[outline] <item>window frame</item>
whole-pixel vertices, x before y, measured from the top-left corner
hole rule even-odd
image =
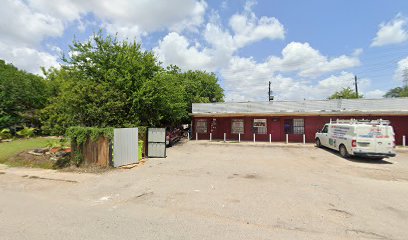
[[[245,134],[245,119],[235,118],[233,119],[231,119],[231,128],[230,130],[231,134]],[[242,132],[240,132],[234,131],[234,127],[233,126],[235,122],[242,122]]]
[[[293,118],[293,122],[292,126],[293,128],[292,130],[292,134],[301,135],[303,135],[305,132],[305,123],[304,118],[298,118],[294,119]],[[295,122],[296,120],[298,121],[297,124]],[[302,121],[299,121],[300,120]]]
[[[285,119],[284,122],[284,133],[286,134],[301,135],[305,134],[305,122],[304,118],[294,118],[292,119]],[[289,125],[287,129],[286,124],[290,124]]]
[[[209,133],[208,132],[208,120],[206,119],[198,119],[197,118],[196,123],[195,129],[196,133],[203,134]],[[199,126],[200,124],[198,123],[205,123],[205,129],[204,127],[204,126]],[[206,131],[201,131],[203,130],[206,129],[204,130]]]
[[[267,134],[268,130],[267,123],[267,119],[265,118],[256,118],[258,119],[253,119],[252,125],[253,129],[253,133],[256,134],[264,135]],[[265,124],[264,126],[255,126],[255,122],[261,122]],[[262,129],[260,128],[264,129],[264,132],[260,133],[259,134],[259,129]]]

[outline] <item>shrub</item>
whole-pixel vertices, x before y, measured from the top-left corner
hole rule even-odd
[[[147,140],[147,127],[145,126],[139,126],[138,129],[138,139],[146,142]]]
[[[7,139],[12,138],[12,133],[11,135],[10,129],[6,129],[8,128],[1,130],[0,133],[0,139]]]
[[[64,148],[62,149],[68,148],[70,147],[70,143],[68,142],[66,138],[62,138],[58,140],[48,140],[47,143],[46,147],[51,148]]]
[[[60,169],[68,167],[71,165],[71,160],[69,156],[68,157],[64,157],[57,160],[53,165],[53,169]],[[75,164],[77,164],[76,161]]]
[[[109,139],[110,141],[113,137],[113,128],[107,128],[87,127],[69,127],[66,132],[65,135],[70,138],[71,142],[78,145],[82,145],[84,143],[90,138],[90,139],[95,141],[100,137],[105,137]]]
[[[35,130],[37,129],[33,128],[23,127],[25,128],[20,131],[16,132],[16,134],[20,136],[25,138],[29,138],[35,136]]]

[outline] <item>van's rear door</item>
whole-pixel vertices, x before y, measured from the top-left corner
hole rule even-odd
[[[359,125],[356,130],[356,140],[358,149],[365,151],[363,152],[380,153],[387,153],[392,150],[393,146],[394,137],[392,127],[388,126],[378,125]]]
[[[393,150],[394,134],[392,127],[388,126],[381,126],[381,125],[376,127],[375,132],[376,132],[376,136],[374,137],[375,141],[376,145],[375,143],[376,148],[375,149],[377,153],[388,153]]]
[[[358,149],[363,151],[364,152],[375,152],[375,148],[376,143],[373,137],[370,133],[371,129],[371,126],[367,125],[358,125],[356,128],[356,139],[357,147]]]

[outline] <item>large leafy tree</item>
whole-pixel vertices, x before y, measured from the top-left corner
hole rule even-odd
[[[384,96],[384,97],[389,98],[404,97],[408,97],[408,87],[397,87],[389,90]]]
[[[331,99],[352,99],[363,98],[363,96],[364,95],[360,94],[357,96],[356,92],[349,87],[345,88],[341,89],[343,90],[337,91],[328,98]]]
[[[24,124],[38,126],[38,110],[42,108],[46,105],[49,92],[46,82],[43,78],[18,69],[10,64],[6,64],[4,60],[0,60],[0,128],[6,128]]]
[[[66,128],[74,125],[104,127],[121,127],[142,125],[151,126],[161,126],[179,123],[188,118],[191,102],[205,102],[223,100],[223,92],[214,74],[199,71],[182,73],[178,66],[171,66],[167,69],[163,69],[152,52],[142,50],[141,46],[135,42],[119,41],[116,37],[110,36],[106,37],[99,33],[94,35],[92,39],[84,43],[76,41],[70,47],[71,57],[63,57],[64,64],[59,70],[53,69],[49,70],[46,75],[54,96],[51,100],[51,104],[43,110],[42,118],[45,130],[54,133],[63,133]]]

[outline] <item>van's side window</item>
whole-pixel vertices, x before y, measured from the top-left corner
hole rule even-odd
[[[322,131],[322,133],[328,133],[328,125],[325,125]]]

